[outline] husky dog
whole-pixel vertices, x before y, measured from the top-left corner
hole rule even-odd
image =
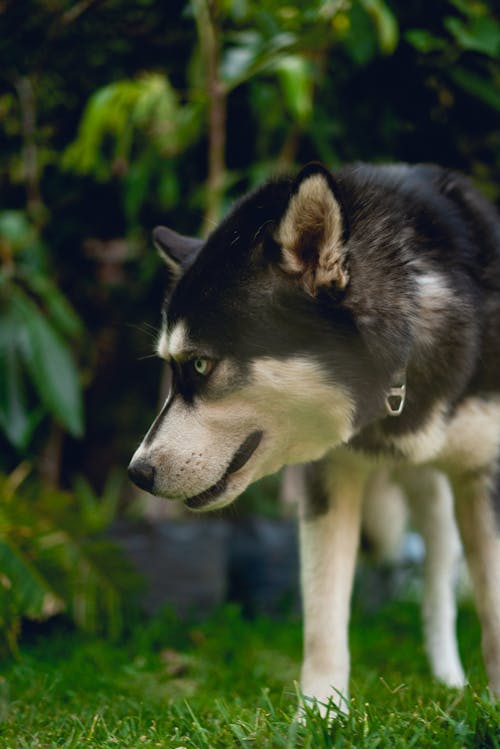
[[[242,199],[206,241],[183,237],[164,227],[156,228],[153,238],[177,277],[165,309],[157,353],[172,366],[172,388],[166,402],[135,454],[128,470],[133,481],[151,493],[182,502],[196,511],[220,508],[232,502],[251,482],[288,464],[307,463],[307,489],[300,508],[301,571],[305,625],[301,690],[320,704],[332,700],[342,707],[347,699],[350,664],[348,637],[351,589],[358,546],[362,498],[374,472],[384,462],[431,520],[428,508],[442,503],[448,482],[434,479],[444,473],[453,491],[455,514],[469,568],[482,630],[482,647],[491,690],[500,697],[500,502],[495,488],[500,447],[500,216],[463,176],[432,165],[351,166],[332,173],[319,164],[309,164],[295,177],[276,178]],[[450,634],[435,632],[436,674],[452,685],[463,682],[460,663],[443,642]]]

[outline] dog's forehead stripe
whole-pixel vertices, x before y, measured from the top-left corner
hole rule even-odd
[[[161,358],[166,360],[169,358],[168,343],[168,334],[165,326],[161,331],[157,342],[156,349],[157,355]]]
[[[186,323],[183,321],[178,321],[172,328],[166,327],[163,330],[158,343],[158,353],[164,358],[182,359],[185,352],[190,351],[189,337]]]

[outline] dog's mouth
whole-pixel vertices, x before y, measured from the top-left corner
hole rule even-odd
[[[217,499],[226,490],[228,477],[241,469],[249,460],[259,445],[263,435],[263,431],[254,431],[246,438],[236,451],[223,476],[212,486],[200,493],[184,500],[184,504],[190,509],[199,509],[209,504]]]

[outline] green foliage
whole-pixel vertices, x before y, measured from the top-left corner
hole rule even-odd
[[[0,649],[17,652],[17,643],[22,619],[42,620],[63,611],[69,614],[77,626],[86,632],[99,632],[115,638],[121,631],[124,599],[136,586],[129,567],[115,547],[100,536],[114,517],[119,480],[116,474],[110,477],[105,495],[98,500],[83,480],[79,481],[75,495],[42,486],[27,475],[29,468],[22,463],[10,476],[0,476],[0,635]]]
[[[141,209],[154,190],[163,198],[165,208],[172,208],[181,195],[176,158],[185,154],[204,137],[211,93],[206,64],[200,53],[204,37],[211,33],[220,36],[214,43],[221,46],[217,83],[227,95],[241,87],[259,87],[265,81],[273,87],[272,106],[280,108],[279,131],[283,129],[282,107],[300,132],[311,124],[316,90],[327,54],[337,45],[342,45],[358,64],[365,64],[379,53],[390,55],[398,44],[398,26],[396,18],[384,0],[363,0],[359,3],[326,3],[322,0],[291,5],[279,1],[251,3],[214,3],[218,27],[211,32],[207,27],[209,12],[206,0],[193,0],[187,9],[197,23],[201,42],[193,50],[187,91],[182,98],[164,73],[142,73],[132,80],[122,80],[106,85],[95,92],[86,105],[76,139],[67,149],[63,157],[63,165],[66,169],[104,181],[117,177],[122,177],[124,209],[130,225],[137,221]],[[271,129],[274,118],[268,110],[264,125],[267,130]],[[226,185],[232,182],[226,174]]]
[[[124,209],[130,221],[135,221],[140,207],[149,195],[154,177],[159,177],[158,189],[164,198],[169,196],[172,174],[168,166],[170,159],[184,151],[199,137],[201,129],[200,111],[196,101],[182,105],[167,76],[162,73],[147,73],[139,76],[135,79],[118,81],[107,85],[94,93],[85,107],[76,140],[67,148],[62,161],[63,167],[82,175],[92,175],[99,181],[109,180],[117,174],[122,176],[125,184]]]
[[[401,28],[403,9],[380,0],[332,3],[319,0],[290,4],[281,0],[251,2],[217,2],[210,5],[204,0],[187,3],[186,15],[194,20],[200,34],[186,69],[186,88],[177,90],[164,73],[142,73],[134,79],[117,81],[96,91],[87,104],[77,137],[63,156],[66,168],[104,180],[120,177],[123,185],[123,207],[131,227],[152,195],[160,197],[165,210],[172,210],[183,199],[181,160],[189,160],[194,148],[204,141],[212,92],[202,48],[206,37],[212,35],[218,50],[218,83],[228,98],[243,88],[258,133],[256,150],[244,176],[250,186],[267,174],[276,163],[286,167],[293,161],[301,140],[312,142],[318,156],[333,164],[339,160],[334,145],[341,132],[350,139],[348,115],[335,110],[335,85],[331,90],[329,81],[347,68],[349,77],[382,56],[392,56],[399,48],[401,31],[405,40],[447,79],[447,84],[498,110],[500,24],[488,4],[453,0],[442,7],[440,28]],[[241,182],[241,174],[225,173],[225,189]],[[431,78],[428,84],[443,90],[443,102],[452,96],[442,83]],[[225,138],[239,123],[227,120]],[[197,208],[204,200],[198,191],[192,191]],[[472,53],[477,59],[463,57]],[[214,27],[208,27],[210,16]]]
[[[500,56],[500,25],[486,5],[479,3],[466,3],[460,0],[454,4],[465,17],[447,16],[444,21],[445,28],[450,32],[461,49],[480,53],[496,59]]]
[[[38,425],[45,415],[51,415],[75,437],[83,434],[83,416],[81,382],[71,345],[82,335],[81,323],[69,302],[49,277],[46,261],[46,249],[23,213],[11,211],[0,213],[0,362],[0,428],[11,443],[21,452],[28,448]]]
[[[500,97],[498,93],[500,78],[500,22],[487,3],[452,0],[452,4],[459,14],[444,15],[443,22],[442,35],[437,35],[423,28],[410,30],[406,34],[406,39],[421,53],[435,55],[435,67],[444,69],[456,85],[467,93],[496,110],[500,110]],[[472,62],[463,58],[466,53],[476,53],[477,59]]]
[[[76,503],[79,509],[81,525],[88,533],[96,534],[104,532],[118,516],[119,504],[123,486],[123,471],[118,468],[112,468],[106,480],[102,492],[96,493],[86,478],[80,474],[76,476],[73,483],[73,491]]]

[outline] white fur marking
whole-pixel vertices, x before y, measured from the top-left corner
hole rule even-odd
[[[441,310],[445,309],[449,301],[451,293],[443,274],[435,272],[425,272],[416,276],[417,284],[419,288],[419,293],[422,305],[426,309]]]
[[[175,359],[180,359],[185,351],[189,348],[189,343],[188,332],[186,324],[184,321],[179,321],[173,328],[168,337],[168,355]]]
[[[490,466],[497,458],[500,445],[500,397],[485,400],[476,398],[470,398],[461,405],[457,410],[447,429],[446,441],[440,454],[440,458],[464,469],[476,469]]]
[[[165,360],[169,360],[168,340],[168,336],[166,327],[163,327],[161,331],[156,345],[156,349],[157,355],[161,358]]]
[[[451,420],[446,419],[446,404],[438,403],[427,422],[417,431],[391,440],[392,444],[406,456],[414,465],[436,460],[440,465],[454,464],[469,469],[483,468],[495,461],[500,447],[500,398],[491,398],[487,400],[476,398],[469,398],[459,407]]]
[[[319,366],[305,357],[296,356],[283,360],[278,360],[268,357],[255,360],[252,367],[254,387],[252,391],[252,397],[262,414],[263,424],[271,419],[282,435],[280,441],[287,445],[288,459],[280,465],[297,463],[318,459],[329,449],[349,440],[353,433],[352,426],[354,404],[348,393],[338,385],[330,384]]]
[[[447,425],[445,417],[446,413],[446,404],[438,403],[435,407],[427,422],[419,429],[412,433],[406,434],[400,437],[394,437],[391,441],[394,446],[403,453],[405,457],[413,463],[418,464],[423,463],[436,458],[442,449],[446,439],[447,433]]]
[[[443,317],[447,320],[446,312],[449,310],[452,299],[452,293],[449,288],[443,274],[435,272],[425,272],[416,275],[417,286],[420,311],[415,321],[416,327],[416,336],[418,345],[427,348],[433,346],[435,334],[443,325]]]

